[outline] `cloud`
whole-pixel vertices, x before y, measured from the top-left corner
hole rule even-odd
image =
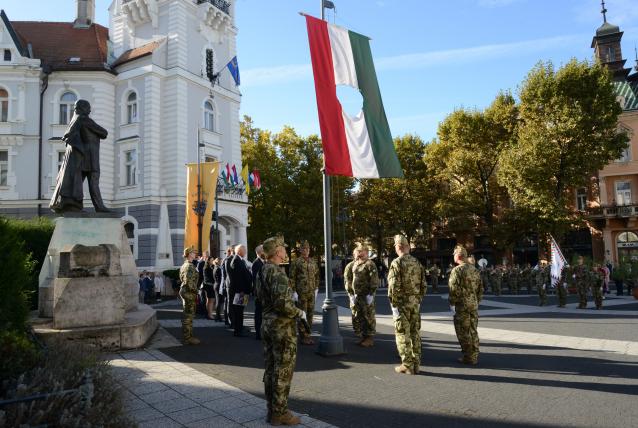
[[[484,45],[466,48],[408,54],[376,58],[375,64],[378,71],[412,70],[447,65],[455,65],[472,63],[517,55],[543,51],[564,46],[573,46],[582,40],[582,35],[568,35],[562,36],[501,44]],[[242,83],[244,87],[255,86],[260,86],[307,79],[312,77],[312,70],[310,64],[292,64],[288,65],[250,69],[242,71]]]

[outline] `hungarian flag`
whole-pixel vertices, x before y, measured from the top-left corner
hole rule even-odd
[[[360,178],[403,177],[402,169],[396,153],[383,105],[370,48],[369,38],[310,16],[306,16],[307,26],[315,85],[326,171],[328,175],[350,176]],[[363,110],[355,117],[351,117],[343,110],[336,93],[336,85],[347,85],[359,90],[363,99]]]

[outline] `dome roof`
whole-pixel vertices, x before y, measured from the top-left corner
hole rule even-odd
[[[596,31],[596,35],[599,36],[603,36],[621,32],[618,26],[608,23],[609,22],[604,22]]]

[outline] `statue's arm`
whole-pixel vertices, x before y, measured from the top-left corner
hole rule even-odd
[[[89,119],[86,124],[87,127],[101,139],[106,139],[108,135],[108,131],[104,128],[99,125],[93,120],[89,118]]]

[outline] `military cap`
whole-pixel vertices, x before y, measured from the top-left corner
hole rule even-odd
[[[453,254],[455,255],[459,254],[462,256],[460,257],[466,258],[467,256],[467,252],[465,248],[461,245],[457,245],[454,250]]]
[[[183,254],[183,258],[187,258],[188,256],[191,252],[195,252],[195,249],[192,247],[186,247],[188,248],[184,248]]]
[[[306,240],[304,240],[299,246],[300,249],[308,248],[309,249],[310,247],[309,242]]]
[[[266,239],[263,243],[263,250],[266,256],[269,257],[275,254],[277,248],[281,246],[282,247],[286,247],[283,237],[276,236]]]
[[[400,234],[398,234],[394,236],[394,245],[399,245],[406,246],[409,244],[406,237]]]

